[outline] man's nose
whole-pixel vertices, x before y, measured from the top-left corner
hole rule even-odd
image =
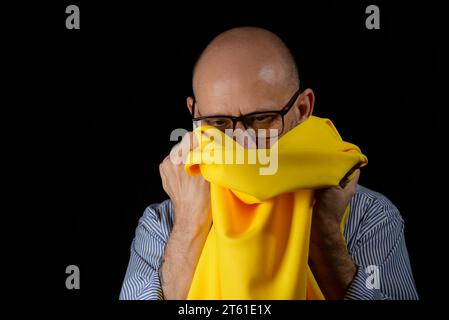
[[[241,122],[238,122],[235,127],[233,134],[233,136],[234,140],[244,147],[246,149],[253,149],[257,148],[256,142],[253,136],[248,133],[244,126]]]
[[[239,129],[243,131],[244,131],[246,130],[242,122],[243,121],[238,121],[236,124],[235,129]]]

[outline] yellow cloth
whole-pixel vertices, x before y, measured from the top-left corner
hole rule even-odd
[[[210,127],[199,127],[194,132],[201,143],[198,148],[190,152],[185,169],[189,175],[201,175],[210,182],[211,194],[211,210],[213,223],[199,259],[188,295],[187,299],[325,299],[308,265],[308,256],[314,189],[338,185],[342,179],[351,169],[366,165],[367,159],[356,145],[343,141],[330,120],[312,116],[277,140],[277,148],[258,150],[277,156],[278,164],[276,173],[272,175],[260,175],[260,167],[267,167],[260,160],[253,164],[229,164],[211,163],[211,156],[222,156],[222,161],[226,152],[233,151],[233,160],[239,155],[248,156],[249,151],[219,131]],[[224,139],[227,144],[220,144],[217,140],[211,141],[210,132]],[[342,229],[349,213],[348,206],[341,224]]]

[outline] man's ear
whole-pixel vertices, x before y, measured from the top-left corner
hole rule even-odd
[[[314,93],[312,89],[308,88],[302,92],[298,98],[299,102],[298,107],[300,114],[299,123],[303,122],[304,121],[309,117],[312,115],[314,107],[315,99]]]
[[[192,114],[193,100],[193,98],[191,97],[187,97],[186,101],[187,103],[187,107],[189,111],[190,114]]]

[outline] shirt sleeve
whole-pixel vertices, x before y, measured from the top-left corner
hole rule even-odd
[[[357,267],[357,272],[344,298],[348,300],[413,300],[418,299],[404,236],[404,222],[398,210],[387,198],[373,201],[369,207],[366,219],[360,227],[361,231],[354,249],[350,253]]]
[[[173,218],[171,202],[168,200],[160,204],[157,204],[147,207],[142,217],[140,218],[130,250],[130,259],[120,295],[119,300],[160,300],[164,299],[159,276],[160,266],[164,252],[165,247],[173,224]]]

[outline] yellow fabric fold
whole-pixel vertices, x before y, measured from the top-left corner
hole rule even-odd
[[[314,189],[339,185],[343,178],[352,179],[351,169],[366,165],[367,159],[356,145],[343,141],[330,120],[312,116],[284,135],[270,148],[253,150],[244,148],[230,137],[211,127],[199,127],[193,132],[200,142],[199,147],[189,153],[185,169],[189,175],[201,175],[210,182],[211,194],[211,211],[213,222],[199,259],[187,299],[325,299],[308,265],[309,244],[314,194]],[[341,232],[349,214],[348,206],[341,224]]]

